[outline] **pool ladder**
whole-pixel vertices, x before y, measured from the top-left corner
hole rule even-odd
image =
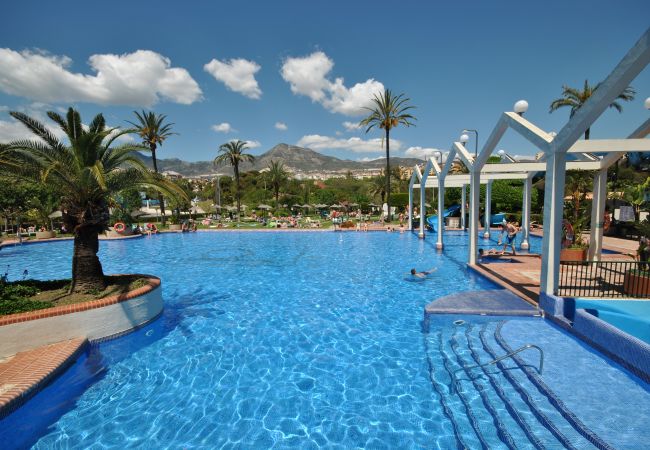
[[[534,344],[525,344],[525,345],[502,356],[485,363],[481,364],[477,364],[460,368],[453,372],[454,384],[452,385],[458,389],[456,385],[458,381],[455,376],[456,373],[463,370],[468,371],[476,368],[483,367],[495,364],[503,360],[510,358],[519,353],[525,351],[529,349],[535,349],[539,351],[540,356],[539,363],[539,367],[535,368],[539,375],[542,375],[544,363],[544,353],[542,349],[538,346]]]

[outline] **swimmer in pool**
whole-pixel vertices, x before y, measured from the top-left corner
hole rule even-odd
[[[437,268],[434,268],[427,271],[417,272],[415,268],[411,268],[410,274],[414,277],[423,279],[437,270]]]

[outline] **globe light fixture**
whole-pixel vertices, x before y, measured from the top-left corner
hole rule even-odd
[[[469,140],[469,136],[467,134],[463,133],[460,137],[460,141],[464,146]]]
[[[644,105],[646,109],[650,110],[650,97],[649,97],[645,99]]]
[[[506,150],[501,149],[497,151],[497,155],[500,157],[503,157],[506,152],[504,151]]]
[[[518,100],[514,105],[514,112],[515,112],[521,116],[522,115],[528,110],[528,102],[525,100]]]

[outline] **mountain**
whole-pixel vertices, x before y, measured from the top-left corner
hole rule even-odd
[[[369,161],[360,161],[346,160],[324,155],[307,148],[281,143],[264,153],[256,157],[253,163],[245,163],[240,166],[242,171],[260,170],[267,167],[271,161],[282,161],[288,170],[295,172],[310,172],[317,171],[321,172],[372,169],[385,167],[385,158]],[[186,162],[177,158],[157,159],[159,171],[175,171],[187,177],[219,173],[224,174],[232,174],[232,169],[228,167],[222,167],[215,169],[211,161]],[[400,166],[411,167],[423,161],[419,159],[411,158],[390,157],[391,166]],[[141,153],[141,157],[146,164],[152,167],[152,157]]]

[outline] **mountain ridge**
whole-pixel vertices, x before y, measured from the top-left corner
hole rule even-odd
[[[244,163],[239,167],[242,172],[256,170],[258,171],[267,167],[271,161],[282,161],[288,170],[295,172],[328,172],[354,170],[375,169],[385,167],[385,158],[368,161],[357,161],[337,158],[332,156],[327,156],[310,149],[284,143],[280,143],[264,153],[255,157],[254,163]],[[159,171],[173,171],[187,177],[215,174],[232,175],[232,169],[228,166],[215,168],[212,161],[203,161],[189,162],[176,158],[157,158]],[[415,158],[390,157],[391,165],[411,167],[423,161]],[[153,167],[151,156],[140,153],[141,158],[149,167]]]

